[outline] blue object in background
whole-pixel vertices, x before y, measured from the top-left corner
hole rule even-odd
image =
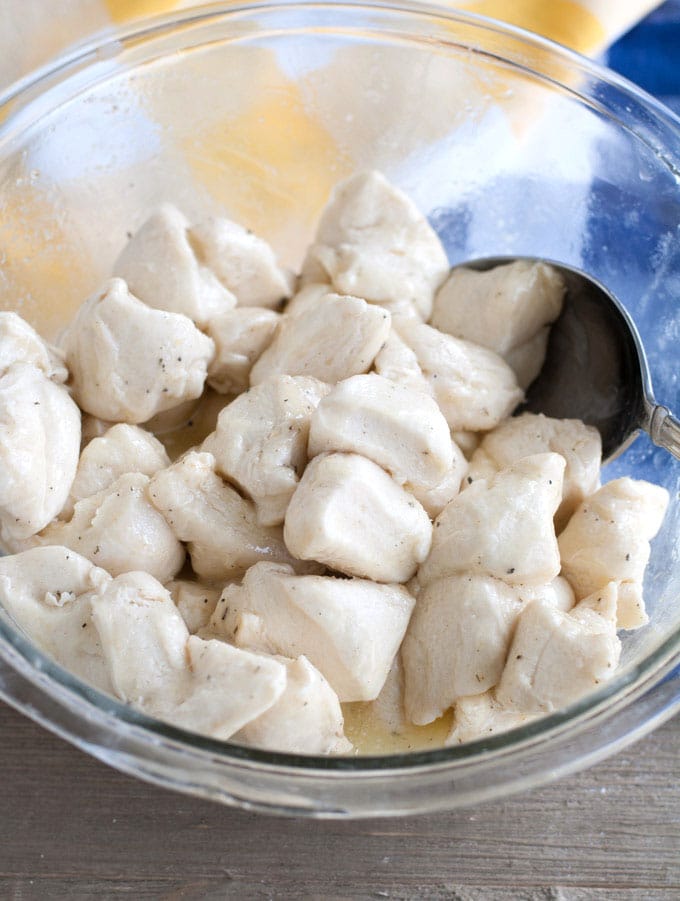
[[[672,109],[676,114],[680,115],[680,0],[668,0],[610,48],[604,61],[611,68],[637,84]]]

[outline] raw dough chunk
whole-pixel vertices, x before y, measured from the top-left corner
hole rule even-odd
[[[29,364],[42,371],[46,377],[57,383],[64,383],[68,377],[68,372],[65,366],[61,352],[44,341],[33,328],[16,313],[9,311],[0,311],[0,377],[15,363]]]
[[[236,298],[198,258],[191,244],[188,219],[172,204],[165,204],[152,214],[130,240],[114,264],[113,275],[125,280],[131,292],[146,304],[157,309],[185,315],[203,329],[216,316],[236,306]]]
[[[277,309],[283,300],[291,296],[295,280],[293,274],[279,266],[273,251],[265,241],[237,223],[225,218],[211,218],[193,227],[188,234],[199,259],[206,264],[224,286],[236,297],[238,305],[244,307],[261,307]]]
[[[329,282],[338,293],[355,295],[394,311],[401,311],[424,320],[430,315],[434,293],[447,275],[449,268],[446,254],[437,235],[411,200],[378,172],[370,171],[356,174],[337,185],[321,217],[314,242],[308,251],[303,270],[304,281]]]
[[[432,525],[422,506],[375,463],[355,454],[325,454],[314,458],[308,465],[287,510],[284,531],[286,545],[294,556],[304,560],[315,560],[346,574],[369,578],[379,582],[404,582],[413,576],[419,563],[427,557],[432,537]]]
[[[132,295],[122,279],[113,279],[83,304],[61,340],[72,377],[74,398],[86,412],[105,420],[135,423],[145,422],[158,413],[200,396],[203,390],[208,365],[214,356],[214,345],[211,339],[201,333],[186,316],[152,309]]]
[[[644,481],[635,481],[626,477],[609,482],[582,503],[559,538],[559,547],[562,560],[562,572],[574,588],[577,599],[581,599],[601,589],[611,581],[619,582],[617,620],[618,628],[627,629],[639,628],[647,622],[642,590],[644,571],[650,556],[650,542],[660,528],[668,502],[668,492],[663,488]]]
[[[326,576],[296,576],[290,567],[262,563],[250,568],[241,586],[228,586],[224,591],[213,616],[211,627],[220,635],[242,647],[293,657],[304,654],[323,674],[342,701],[372,700],[379,694],[403,637],[414,605],[414,598],[399,585],[378,585],[366,580],[337,578]]]
[[[331,295],[335,293],[328,284],[308,283],[299,289],[285,306],[285,315],[298,315],[314,309],[321,298]]]
[[[94,566],[82,556],[65,547],[37,547],[14,556],[0,557],[0,603],[35,644],[58,663],[80,678],[103,691],[111,691],[111,686],[101,649],[98,633],[91,623],[90,593],[109,582],[112,578],[105,571]]]
[[[268,380],[239,396],[221,411],[215,431],[204,440],[203,449],[214,455],[217,471],[247,494],[256,504],[258,522],[264,525],[277,525],[283,522],[287,507],[307,462],[307,446],[311,416],[323,396],[331,389],[314,378],[280,376]]]
[[[617,588],[614,582],[579,603],[570,613],[564,613],[547,601],[535,600],[526,606],[519,617],[505,668],[495,695],[501,704],[529,714],[550,712],[565,706],[583,696],[611,677],[619,660],[621,645],[616,633]]]
[[[452,728],[445,742],[446,746],[456,745],[502,733],[526,724],[536,717],[536,715],[521,712],[514,708],[506,708],[495,699],[493,690],[480,694],[458,699],[454,709],[454,718]]]
[[[73,549],[115,576],[137,570],[147,572],[163,583],[172,579],[182,566],[185,558],[185,550],[177,540],[163,517],[152,504],[148,494],[149,478],[141,473],[128,473],[121,476],[105,489],[76,503],[71,521],[65,522],[56,520],[39,535],[40,543],[50,545],[64,545]]]
[[[411,348],[437,402],[452,430],[490,430],[507,417],[522,399],[523,395],[509,366],[494,352],[478,345],[442,333],[424,324],[398,320],[394,323],[403,341]]]
[[[150,499],[162,514],[176,537],[188,543],[193,569],[200,578],[208,580],[224,580],[241,576],[252,564],[262,560],[289,562],[291,558],[285,547],[280,529],[265,527],[257,524],[253,505],[242,497],[215,473],[215,459],[208,453],[189,452],[170,467],[157,473],[152,479],[149,488]]]
[[[408,388],[434,396],[434,392],[430,381],[424,376],[415,353],[400,336],[396,328],[392,327],[386,340],[374,361],[374,366],[377,373]]]
[[[220,596],[220,590],[206,586],[198,582],[180,579],[169,582],[164,586],[170,593],[190,633],[195,634],[208,625]]]
[[[547,341],[547,326],[556,320],[561,310],[566,287],[561,274],[545,263],[518,260],[486,271],[477,271],[463,267],[455,268],[435,297],[430,324],[439,330],[489,348],[504,358],[510,365],[515,364],[522,377],[517,379],[522,388],[526,388],[534,379],[542,367]]]
[[[355,297],[328,294],[320,299],[313,309],[306,309],[299,313],[284,314],[272,342],[251,369],[250,378],[251,385],[257,385],[272,376],[283,374],[311,376],[328,383],[334,383],[347,377],[367,371],[390,331],[390,314]]]
[[[286,688],[273,707],[248,724],[232,737],[232,741],[265,749],[288,753],[325,755],[346,753],[352,749],[352,744],[344,737],[344,720],[338,697],[322,674],[303,655],[294,660],[278,658],[286,667],[287,677]]]
[[[548,583],[560,573],[560,558],[553,525],[553,517],[561,498],[564,459],[556,454],[548,453],[525,457],[487,481],[475,482],[450,502],[435,522],[431,552],[417,574],[421,586],[450,575],[465,573],[487,574],[510,584],[540,585]]]
[[[437,484],[430,488],[424,488],[416,486],[409,486],[409,490],[423,507],[431,519],[435,519],[447,505],[460,491],[462,481],[468,469],[468,464],[466,459],[456,442],[452,440],[452,465],[445,475]]]
[[[0,542],[9,546],[33,536],[58,515],[68,496],[76,471],[80,447],[81,429],[80,413],[65,387],[50,380],[42,370],[31,364],[15,363],[0,377]]]
[[[224,740],[271,707],[284,692],[286,681],[286,667],[271,658],[249,653],[215,640],[205,641],[190,635],[167,590],[147,573],[135,572],[114,579],[92,599],[93,615],[116,694],[123,700],[155,716],[184,728]]]
[[[546,585],[521,585],[513,586],[518,590],[519,599],[524,605],[537,598],[551,604],[564,613],[571,611],[575,604],[575,594],[569,582],[562,576],[558,576]]]
[[[468,476],[472,480],[486,478],[507,467],[523,457],[548,451],[560,454],[565,459],[566,465],[564,476],[562,501],[556,515],[556,529],[559,533],[582,500],[598,489],[601,463],[601,439],[598,430],[578,420],[564,420],[549,418],[541,414],[524,413],[502,423],[484,437],[480,445],[471,458]]]
[[[226,394],[237,394],[248,389],[250,372],[254,363],[270,343],[281,317],[271,310],[258,307],[238,307],[214,318],[208,325],[208,333],[215,343],[216,351],[215,357],[208,367],[208,384],[216,391]]]
[[[388,471],[397,482],[412,492],[414,488],[426,491],[439,485],[453,465],[453,454],[449,430],[446,421],[432,398],[374,373],[354,376],[341,382],[321,401],[312,416],[309,437],[309,457],[332,451],[354,452],[370,459]]]
[[[502,674],[515,623],[521,607],[518,590],[496,579],[480,576],[454,576],[431,583],[418,596],[416,605],[402,648],[405,682],[404,702],[407,718],[416,725],[424,725],[438,718],[461,697],[481,693],[497,684]]]
[[[90,497],[107,488],[122,475],[133,472],[138,472],[148,476],[169,465],[170,461],[162,444],[149,432],[136,426],[117,424],[107,430],[102,436],[93,438],[81,453],[75,478],[71,488],[69,500],[62,513],[62,517],[70,516],[77,501]]]

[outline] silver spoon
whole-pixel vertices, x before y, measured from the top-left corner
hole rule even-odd
[[[592,277],[574,268],[548,260],[543,260],[563,274],[567,288],[563,311],[551,328],[545,363],[537,378],[527,389],[525,403],[517,410],[544,414],[556,418],[578,418],[597,428],[602,436],[603,460],[608,461],[628,447],[641,429],[649,434],[653,442],[680,459],[680,422],[669,410],[655,401],[648,365],[639,333],[630,316],[614,295]],[[497,257],[480,259],[461,265],[482,271],[520,259],[539,262],[536,258]]]

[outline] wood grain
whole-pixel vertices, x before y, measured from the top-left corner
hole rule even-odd
[[[117,773],[66,744],[0,704],[0,761],[3,787],[0,802],[0,899],[110,898],[213,899],[224,898],[423,899],[551,901],[680,899],[680,717],[610,761],[567,780],[500,802],[452,813],[398,820],[374,820],[355,823],[284,820],[236,811],[152,787]]]

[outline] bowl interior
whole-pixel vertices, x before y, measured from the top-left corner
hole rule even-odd
[[[0,309],[16,309],[50,338],[106,275],[127,237],[160,202],[173,201],[192,218],[220,211],[269,239],[284,262],[297,267],[332,185],[357,169],[378,168],[414,198],[441,236],[452,263],[488,255],[524,255],[551,258],[592,273],[618,296],[637,322],[648,353],[657,399],[679,410],[677,349],[680,338],[680,189],[680,124],[649,100],[586,63],[489,23],[418,10],[297,4],[208,13],[156,25],[143,33],[79,55],[64,71],[47,74],[0,108]],[[638,666],[680,627],[679,464],[643,437],[605,471],[606,478],[626,473],[665,485],[672,497],[663,530],[654,543],[645,587],[651,625],[624,639],[623,668]]]

